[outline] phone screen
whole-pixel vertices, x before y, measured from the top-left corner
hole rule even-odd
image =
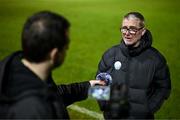
[[[88,96],[92,98],[94,98],[98,100],[109,100],[110,98],[110,86],[92,86],[94,87],[90,87],[88,92]]]

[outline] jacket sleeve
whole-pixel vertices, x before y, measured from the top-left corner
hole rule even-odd
[[[113,52],[114,54],[114,49],[112,48],[110,49],[104,53],[98,65],[98,69],[96,75],[97,75],[102,72],[109,72],[109,74],[112,70],[113,61],[114,59],[113,60],[114,56]],[[105,101],[99,100],[97,101],[102,112],[103,111],[105,110],[108,109],[109,103],[109,101]]]
[[[170,74],[169,69],[165,61],[164,61],[158,64],[158,67],[156,71],[155,70],[155,75],[153,80],[152,82],[153,88],[154,86],[153,93],[149,99],[149,106],[152,113],[153,113],[160,109],[161,105],[163,104],[164,100],[168,98],[170,94],[171,89],[171,85]]]
[[[114,47],[109,49],[103,54],[103,55],[98,65],[98,69],[96,75],[102,72],[109,72],[109,74],[112,70],[112,66],[114,61],[115,53],[115,48]]]
[[[106,62],[105,56],[103,56],[99,63],[98,68],[96,75],[102,72],[106,72],[106,71],[108,68],[108,66]]]
[[[97,75],[102,72],[106,72],[108,66],[107,65],[105,59],[105,55],[103,55],[103,56],[99,63],[98,68],[96,75]],[[103,111],[105,110],[108,103],[107,101],[101,101],[99,100],[97,101],[102,112]]]
[[[58,93],[59,97],[62,97],[65,104],[65,106],[67,106],[73,103],[74,102],[83,100],[87,98],[88,96],[88,91],[90,84],[88,80],[87,82],[75,83],[67,85],[59,85],[57,86],[58,90]]]

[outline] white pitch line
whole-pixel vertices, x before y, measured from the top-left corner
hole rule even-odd
[[[69,108],[73,110],[77,111],[81,113],[86,114],[94,118],[101,119],[101,120],[104,119],[103,115],[99,113],[92,111],[89,110],[83,107],[80,107],[76,105],[71,105],[67,108]]]

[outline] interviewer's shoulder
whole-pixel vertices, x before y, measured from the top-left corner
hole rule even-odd
[[[51,109],[49,108],[47,103],[46,100],[43,99],[39,97],[35,96],[32,96],[28,97],[24,99],[20,100],[11,107],[9,113],[10,119],[11,117],[14,118],[42,118],[51,117]]]

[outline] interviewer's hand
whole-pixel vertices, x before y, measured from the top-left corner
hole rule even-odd
[[[91,80],[89,81],[91,86],[100,85],[104,86],[106,84],[105,81],[101,80]]]

